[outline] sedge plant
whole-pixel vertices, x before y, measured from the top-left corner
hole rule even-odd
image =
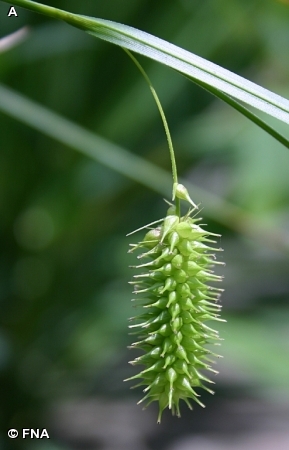
[[[178,182],[178,177],[173,146],[167,122],[161,105],[148,77],[130,51],[141,54],[169,66],[232,106],[288,148],[289,140],[243,105],[243,103],[254,107],[289,124],[289,104],[288,100],[185,50],[142,31],[114,22],[75,14],[28,0],[1,1],[26,8],[66,22],[96,37],[100,38],[124,48],[146,78],[161,115],[168,142],[172,166],[172,176],[173,180],[172,199],[165,217],[135,231],[146,231],[145,236],[136,244],[132,244],[129,252],[137,252],[140,263],[132,267],[137,271],[132,282],[135,303],[141,307],[141,312],[131,319],[130,329],[137,337],[131,347],[142,350],[143,354],[135,358],[131,364],[145,366],[142,370],[127,380],[137,380],[137,386],[143,386],[144,396],[140,401],[149,404],[155,400],[159,405],[158,423],[164,410],[167,406],[174,414],[180,415],[180,401],[184,400],[191,409],[191,399],[204,407],[199,398],[198,387],[214,393],[206,384],[212,383],[206,372],[217,372],[210,367],[214,358],[220,356],[211,349],[211,345],[219,345],[220,338],[217,332],[206,323],[210,321],[221,321],[219,299],[222,289],[215,286],[214,282],[220,282],[222,277],[214,274],[213,269],[216,264],[223,264],[216,260],[215,253],[222,249],[214,247],[216,234],[205,230],[199,222],[197,205],[193,202],[186,188]],[[186,202],[187,210],[182,215],[181,202]]]

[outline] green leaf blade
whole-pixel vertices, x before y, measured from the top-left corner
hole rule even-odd
[[[150,58],[182,73],[221,98],[223,94],[250,105],[284,122],[289,124],[289,100],[262,87],[211,62],[164,40],[145,32],[126,25],[107,20],[75,14],[29,0],[14,0],[12,4],[17,5],[53,18],[63,20],[71,25],[83,30],[96,37]],[[7,3],[11,2],[7,0],[1,0]]]
[[[89,34],[125,48],[159,62],[172,68],[193,79],[196,83],[200,82],[208,87],[212,87],[238,100],[248,104],[286,123],[289,123],[289,100],[219,66],[175,45],[142,31],[133,28],[129,26],[102,19],[92,19],[95,24],[92,30],[86,30]]]

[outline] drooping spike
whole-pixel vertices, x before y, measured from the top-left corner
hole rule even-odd
[[[174,415],[180,416],[180,399],[184,401],[191,410],[191,399],[203,407],[198,389],[203,389],[212,394],[214,393],[205,383],[214,383],[201,372],[219,373],[210,366],[219,355],[206,346],[218,344],[220,339],[217,331],[207,325],[207,321],[224,321],[218,316],[222,306],[217,302],[223,290],[207,284],[221,281],[222,277],[214,274],[212,268],[216,264],[214,252],[222,250],[207,246],[207,242],[213,242],[209,238],[213,233],[207,232],[196,223],[198,219],[189,217],[193,209],[183,217],[178,217],[175,209],[171,208],[162,223],[154,230],[147,231],[145,239],[131,249],[146,247],[148,251],[139,256],[150,260],[134,268],[140,271],[133,282],[137,303],[143,309],[142,313],[132,319],[137,322],[130,326],[140,337],[129,347],[141,349],[145,353],[131,361],[132,365],[143,364],[144,370],[129,379],[139,381],[136,387],[143,386],[144,397],[139,401],[147,405],[156,400],[159,405],[158,423],[160,422],[164,408],[168,407]]]

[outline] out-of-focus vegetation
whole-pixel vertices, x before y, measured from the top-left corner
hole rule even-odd
[[[1,247],[0,264],[1,325],[0,334],[1,412],[3,448],[8,448],[6,433],[9,428],[45,427],[45,411],[58,401],[101,395],[105,399],[125,398],[134,396],[121,381],[132,373],[125,361],[131,358],[126,348],[131,340],[127,334],[127,317],[133,315],[130,302],[130,265],[135,262],[127,253],[127,233],[164,215],[166,207],[160,195],[54,139],[0,111],[0,218]],[[219,365],[221,374],[217,378],[216,397],[209,400],[210,405],[241,385],[250,397],[251,392],[263,399],[280,399],[289,405],[289,302],[288,261],[289,152],[249,121],[178,74],[156,63],[140,58],[151,79],[164,107],[171,130],[180,174],[189,181],[220,199],[217,214],[208,198],[189,192],[195,201],[202,204],[202,214],[211,231],[222,233],[221,246],[225,249],[224,316],[229,322],[221,327],[223,360]],[[103,138],[160,167],[171,170],[166,140],[159,114],[146,84],[127,56],[118,48],[95,39],[69,26],[17,8],[18,17],[7,17],[9,5],[0,3],[1,38],[27,24],[31,32],[17,47],[0,54],[0,82],[11,89]],[[79,13],[122,22],[163,38],[204,57],[289,98],[288,74],[289,6],[286,2],[270,0],[181,0],[152,2],[148,0],[94,1],[49,1],[49,5]],[[238,226],[242,219],[236,214],[222,214],[222,199],[240,208],[251,217],[244,226]],[[288,126],[266,118],[274,126],[288,136]],[[37,449],[60,449],[52,443],[50,448],[38,443]],[[12,445],[29,449],[29,444],[18,441]],[[107,149],[99,143],[97,153]]]

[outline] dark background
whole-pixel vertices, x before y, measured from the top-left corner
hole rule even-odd
[[[128,243],[138,241],[138,236],[124,237],[129,232],[165,215],[166,207],[162,196],[170,197],[170,187],[165,187],[163,195],[126,177],[71,148],[4,113],[0,97],[0,229],[1,237],[0,272],[1,320],[0,336],[1,449],[48,450],[87,449],[134,450],[288,449],[289,389],[289,306],[288,255],[289,151],[245,118],[175,72],[152,61],[139,57],[160,97],[171,129],[180,175],[191,184],[190,194],[195,201],[202,204],[202,215],[210,230],[222,234],[221,244],[226,267],[217,272],[224,274],[223,316],[228,322],[220,326],[224,359],[219,362],[215,396],[201,394],[207,409],[196,406],[192,412],[182,405],[182,419],[172,418],[167,410],[160,426],[156,426],[157,406],[152,404],[145,412],[136,403],[142,395],[121,380],[132,375],[132,369],[126,362],[133,358],[127,347],[131,340],[127,330],[127,318],[133,315],[129,282],[134,258],[127,254]],[[28,24],[30,33],[19,45],[1,54],[0,82],[23,96],[72,121],[113,143],[169,171],[170,161],[162,123],[147,85],[131,61],[120,49],[64,24],[17,7],[18,18],[6,16],[10,4],[0,3],[0,29],[2,37]],[[289,1],[259,0],[122,0],[91,1],[59,0],[48,4],[73,12],[122,22],[163,38],[231,70],[285,97],[289,97],[288,75]],[[51,440],[7,439],[8,428],[47,428]],[[288,136],[288,126],[266,117],[271,124]],[[230,203],[241,208],[239,212],[230,209]]]

